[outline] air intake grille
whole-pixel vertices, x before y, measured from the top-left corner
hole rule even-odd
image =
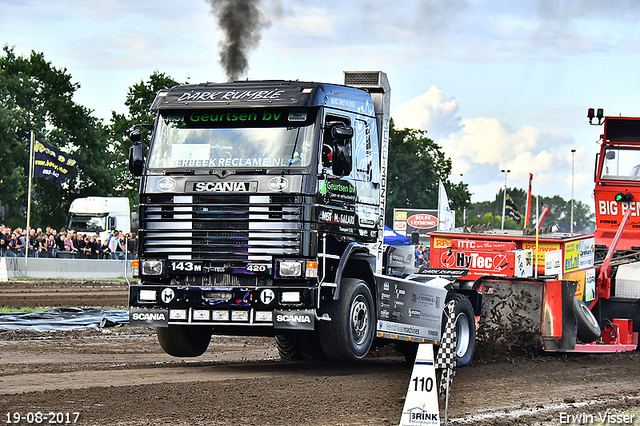
[[[380,86],[380,72],[345,72],[344,75],[345,85],[352,86]]]
[[[143,254],[178,259],[225,261],[271,260],[273,256],[299,255],[301,251],[301,198],[294,196],[263,196],[259,195],[235,196],[219,195],[209,195],[162,197],[147,197],[147,203],[140,205],[141,218],[145,226],[141,233]]]

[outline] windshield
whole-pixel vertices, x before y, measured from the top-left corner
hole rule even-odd
[[[635,149],[611,147],[606,149],[603,164],[601,180],[615,180],[640,181],[640,149]]]
[[[106,230],[106,216],[79,216],[72,214],[68,224],[68,228],[80,232],[94,232],[98,233]]]
[[[311,162],[313,142],[317,109],[283,108],[250,108],[244,109],[162,112],[158,120],[149,157],[149,168],[245,168],[300,167],[308,166]]]

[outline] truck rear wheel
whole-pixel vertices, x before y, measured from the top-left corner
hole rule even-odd
[[[156,330],[158,341],[163,350],[168,354],[175,357],[196,357],[202,355],[207,349],[211,340],[212,330],[210,327],[202,326],[182,326],[170,325],[167,327],[158,327]]]
[[[373,299],[370,288],[364,281],[357,279],[344,278],[341,283],[339,300],[331,300],[327,302],[327,310],[331,320],[320,324],[319,333],[321,346],[325,354],[331,359],[356,360],[364,358],[368,353],[372,345],[374,338],[376,320]]]
[[[471,363],[475,351],[476,337],[475,318],[473,308],[468,298],[461,294],[451,293],[447,298],[445,304],[452,300],[456,301],[454,311],[455,319],[456,341],[456,366],[460,367],[468,365]],[[443,326],[442,331],[444,335],[447,317],[443,316]]]

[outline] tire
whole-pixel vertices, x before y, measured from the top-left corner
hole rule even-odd
[[[276,335],[276,342],[279,354],[281,359],[285,361],[297,361],[302,359],[302,354],[300,348],[299,342],[296,334],[284,334],[280,335]]]
[[[207,349],[211,340],[212,330],[210,327],[202,326],[186,326],[170,325],[167,327],[160,327],[156,328],[156,332],[159,344],[166,353],[175,357],[196,357],[202,355]]]
[[[358,360],[363,358],[368,354],[374,339],[376,320],[373,299],[370,288],[363,280],[346,278],[341,281],[340,296],[338,301],[331,300],[326,302],[326,307],[331,321],[321,323],[319,329],[320,343],[325,354],[331,359],[350,360]]]
[[[320,361],[327,358],[323,351],[319,339],[318,332],[300,332],[298,333],[276,335],[276,342],[281,359],[285,361],[297,361],[301,360],[312,361]]]
[[[577,338],[584,343],[590,343],[595,341],[601,337],[601,329],[596,319],[585,303],[578,298],[574,297],[573,302],[573,309],[577,324]]]
[[[327,359],[326,355],[323,350],[320,341],[319,333],[316,331],[312,332],[306,332],[300,333],[298,337],[299,341],[300,349],[303,359],[309,361],[321,361]]]
[[[452,300],[456,301],[454,310],[456,335],[456,367],[468,366],[472,361],[475,350],[476,340],[476,334],[475,317],[472,305],[468,298],[462,294],[452,293],[447,296],[445,306]],[[447,319],[443,313],[442,333],[444,333]]]

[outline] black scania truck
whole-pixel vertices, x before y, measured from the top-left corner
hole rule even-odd
[[[390,111],[390,90],[386,74],[379,72],[344,72],[344,85],[294,81],[255,81],[182,85],[159,92],[151,107],[158,114],[147,149],[134,130],[129,159],[130,172],[140,178],[139,281],[130,283],[130,325],[157,327],[158,341],[167,353],[182,358],[204,354],[213,334],[274,336],[283,359],[317,358],[358,359],[365,357],[377,339],[386,338],[407,342],[438,341],[448,281],[439,277],[420,282],[403,279],[401,256],[384,254],[383,235]]]

